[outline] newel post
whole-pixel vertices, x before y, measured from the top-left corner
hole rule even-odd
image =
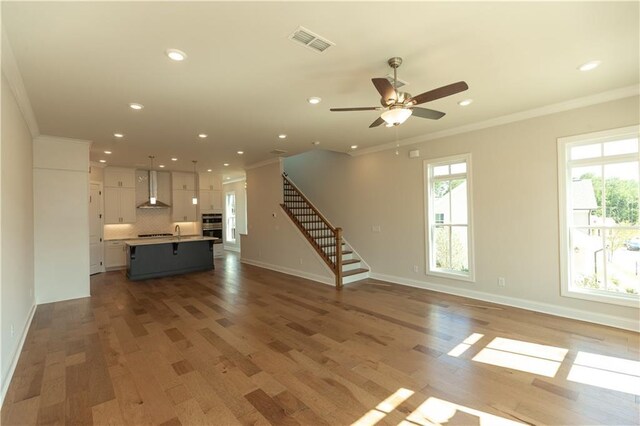
[[[335,267],[336,285],[336,289],[342,289],[342,228],[338,227],[335,229],[336,259]]]

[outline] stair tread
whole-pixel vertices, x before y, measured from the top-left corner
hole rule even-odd
[[[369,272],[369,270],[364,268],[358,268],[360,269],[356,269],[348,271],[343,272],[342,275],[344,277],[350,276],[362,273]]]
[[[318,245],[322,248],[330,247],[334,247],[336,245],[332,243],[333,244],[326,244]],[[329,237],[320,237],[316,239],[321,239],[332,238],[332,236],[327,236]],[[342,245],[344,246],[345,244],[343,241]]]
[[[355,263],[361,262],[361,260],[359,259],[347,259],[349,260],[344,260],[342,261],[342,265],[354,264]]]

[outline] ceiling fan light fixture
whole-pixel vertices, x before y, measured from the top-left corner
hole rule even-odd
[[[387,123],[393,125],[399,125],[405,122],[412,114],[412,110],[405,108],[391,108],[381,114],[381,118]]]

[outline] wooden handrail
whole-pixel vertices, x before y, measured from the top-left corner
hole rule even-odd
[[[299,188],[288,179],[286,175],[283,174],[282,176],[285,181],[294,188],[298,195],[302,197],[302,198],[309,206],[319,217],[324,223],[328,227],[335,233],[336,228],[332,226],[329,222],[316,208],[307,198],[300,190]]]

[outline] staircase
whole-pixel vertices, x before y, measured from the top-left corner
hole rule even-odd
[[[356,257],[352,249],[343,240],[341,228],[332,226],[328,221],[313,205],[295,185],[283,173],[283,197],[284,203],[280,205],[286,213],[325,262],[334,273],[336,278],[336,288],[341,289],[342,285],[368,278],[369,270],[365,268],[362,261]]]

